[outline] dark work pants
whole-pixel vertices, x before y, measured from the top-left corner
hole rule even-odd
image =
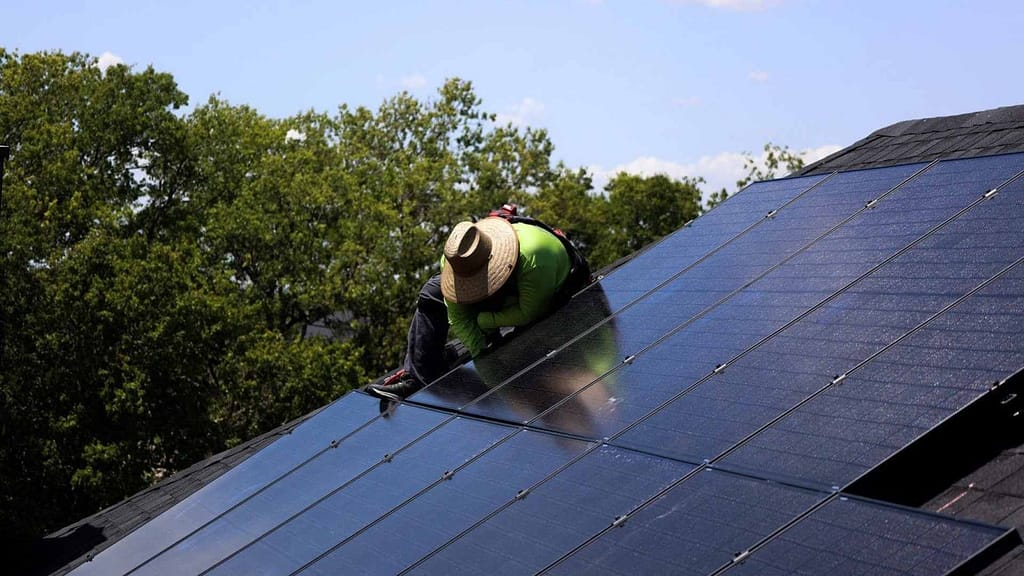
[[[441,288],[441,277],[438,273],[430,278],[421,289],[408,333],[404,369],[424,385],[429,384],[447,372],[448,368],[444,352],[449,330],[447,311]]]

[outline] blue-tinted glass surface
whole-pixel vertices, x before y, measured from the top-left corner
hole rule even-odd
[[[771,269],[844,220],[921,168],[918,164],[836,175],[784,208],[779,213],[663,287],[617,314],[611,328],[617,348],[601,347],[606,337],[599,331],[592,332],[534,368],[502,386],[500,392],[505,401],[500,406],[512,408],[497,414],[490,403],[469,404],[463,409],[475,414],[507,419],[511,413],[528,420],[599,377],[602,369],[614,367],[621,358],[637,353],[685,322],[687,333],[671,337],[675,347],[649,354],[669,354],[677,369],[674,374],[683,380],[708,373],[719,362],[726,360],[780,326],[776,314],[769,314],[756,302],[750,309],[733,308],[718,312],[714,325],[704,313],[721,299]],[[651,399],[650,387],[631,388],[627,375],[625,384],[619,377],[607,379],[586,394],[603,396],[597,401],[632,398],[633,393]],[[568,408],[582,410],[567,420],[574,425],[590,422],[592,402],[581,399],[582,403]],[[629,390],[628,395],[615,395],[614,390]],[[597,352],[603,349],[609,351],[602,359]],[[800,309],[788,310],[791,319]],[[688,339],[700,342],[694,348]],[[621,403],[612,407],[621,413]],[[668,398],[662,392],[653,397]],[[681,349],[691,357],[680,356]],[[586,433],[572,428],[572,433]]]
[[[567,558],[547,574],[636,575],[666,574],[704,576],[711,573],[731,560],[737,554],[748,549],[824,498],[825,494],[786,487],[782,485],[713,470],[705,470],[683,482],[634,514],[620,527],[610,530]]]
[[[134,574],[201,573],[289,518],[382,461],[385,456],[394,453],[449,418],[443,414],[410,406],[404,406],[390,417],[378,419],[341,441],[336,447],[325,452],[268,486],[179,543],[142,566]]]
[[[1005,530],[960,522],[936,516],[854,499],[838,498],[819,509],[754,552],[743,562],[726,571],[729,576],[753,575],[762,576],[819,576],[823,574],[834,576],[864,576],[869,575],[932,576],[946,573],[1004,535]]]
[[[440,481],[443,473],[453,471],[515,430],[510,428],[460,418],[449,422],[395,456],[390,463],[375,468],[254,542],[212,570],[208,574],[225,575],[234,574],[247,576],[289,574],[311,562],[383,515],[430,486]]]
[[[414,395],[413,400],[434,406],[449,408],[458,408],[486,394],[506,380],[572,339],[593,328],[589,341],[600,343],[602,356],[616,355],[618,347],[614,320],[605,322],[612,313],[612,305],[599,282],[583,291],[562,308],[532,327],[520,331],[508,341],[472,362],[460,367]],[[506,406],[503,398],[495,397],[481,400],[481,405],[491,407],[491,416],[511,420],[517,419],[515,409]]]
[[[745,230],[762,222],[768,213],[780,208],[824,179],[821,175],[754,183],[745,189],[694,221],[690,225],[671,234],[609,275],[605,282],[605,289],[617,298],[631,300],[642,295],[723,245]]]
[[[434,574],[478,574],[483,567],[490,574],[530,574],[546,566],[610,525],[616,517],[625,514],[693,469],[683,464],[602,445],[535,489],[526,496],[474,528],[418,565],[411,573]]]
[[[344,437],[377,416],[376,401],[360,394],[349,394],[326,408],[297,427],[289,434],[283,436],[168,510],[118,541],[95,558],[73,571],[75,575],[101,575],[124,574],[172,545],[329,446],[331,442]]]
[[[990,385],[1018,371],[1024,364],[1020,327],[1024,325],[1024,279],[1019,265],[1009,274],[853,372],[847,379],[764,432],[725,460],[728,465],[776,476],[797,476],[823,484],[845,485],[986,392]]]
[[[368,574],[390,575],[397,574],[511,501],[520,490],[530,487],[591,446],[587,443],[533,431],[522,431],[507,441],[500,444],[458,472],[449,480],[433,487],[304,570],[303,575]]]
[[[743,311],[729,316],[740,323],[742,316],[764,314],[788,321],[843,289],[841,295],[729,365],[727,369],[681,397],[623,435],[614,443],[687,459],[713,458],[853,367],[1012,262],[1017,253],[990,247],[1024,245],[1024,233],[1018,223],[1024,215],[1024,195],[1007,192],[985,201],[946,226],[937,227],[1024,166],[1024,155],[983,160],[942,163],[904,186],[814,246],[744,290],[708,317],[709,322],[734,308]],[[652,404],[627,401],[618,404],[607,433],[641,416]],[[928,230],[937,230],[923,241],[854,284],[848,284],[918,240]],[[972,250],[950,249],[958,241],[970,241]],[[906,216],[918,202],[931,207]]]

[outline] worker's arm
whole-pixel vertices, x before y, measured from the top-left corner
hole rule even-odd
[[[518,299],[512,299],[512,304],[494,312],[482,312],[475,318],[480,330],[489,331],[508,326],[520,326],[532,323],[541,318],[548,310],[558,287],[558,271],[553,265],[537,265],[535,259],[525,256],[521,256],[518,263],[519,268],[517,279]]]
[[[471,307],[446,301],[449,323],[454,334],[470,352],[471,356],[476,357],[486,348],[486,338],[482,330],[477,323],[477,312]]]

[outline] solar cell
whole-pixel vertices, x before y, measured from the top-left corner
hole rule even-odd
[[[1017,345],[1024,316],[1024,302],[1021,297],[1024,282],[1019,264],[1007,275],[857,370],[841,383],[757,437],[729,459],[733,465],[759,469],[762,474],[798,476],[807,481],[845,485],[963,407],[987,392],[990,386],[1017,372],[1024,361],[1024,355]],[[833,418],[822,418],[824,412],[831,411]]]
[[[489,574],[514,574],[533,573],[554,561],[612,523],[616,517],[625,514],[692,470],[691,466],[602,445],[508,506],[462,535],[412,569],[409,573],[452,574],[478,574],[483,566]]]
[[[443,480],[443,475],[451,473],[475,456],[512,433],[515,429],[459,418],[445,424],[395,456],[385,465],[376,467],[262,536],[208,572],[212,575],[273,575],[290,574],[329,551],[335,546],[418,493]]]
[[[730,322],[744,323],[743,317],[777,316],[777,327],[821,303],[825,304],[742,357],[718,356],[718,363],[728,363],[726,368],[617,438],[616,443],[686,459],[712,458],[828,384],[837,375],[842,374],[1008,264],[1007,256],[980,256],[970,250],[950,250],[951,238],[969,238],[972,243],[1022,244],[1017,224],[1023,210],[1012,200],[1000,201],[1000,195],[982,201],[983,193],[1024,168],[1024,155],[981,161],[976,160],[942,163],[905,185],[867,212],[733,298],[706,318],[712,334],[726,333]],[[649,389],[618,404],[606,433],[613,433],[656,406],[657,395]],[[707,350],[698,343],[711,339],[699,332],[672,344],[683,362],[689,350]],[[913,200],[934,207],[900,225],[893,224]],[[649,356],[670,355],[672,350],[641,356],[629,370],[643,370]],[[936,232],[899,256],[899,251],[912,245],[930,228]],[[946,224],[948,219],[976,202],[978,206]],[[849,284],[880,264],[870,275]],[[954,279],[948,270],[962,270]],[[1019,197],[1007,189],[1006,197]]]
[[[333,449],[326,451],[260,491],[131,573],[138,574],[200,573],[260,537],[273,528],[374,466],[381,464],[385,456],[396,452],[451,417],[442,413],[411,407],[405,407],[390,418],[378,419],[346,438]]]
[[[627,301],[644,294],[699,260],[751,227],[760,224],[768,213],[779,209],[824,181],[827,177],[818,175],[753,183],[687,226],[667,236],[656,244],[638,254],[622,267],[608,276],[604,284],[605,290],[615,298]]]
[[[545,574],[583,574],[632,576],[638,574],[672,574],[701,576],[712,573],[719,568],[825,498],[826,494],[791,487],[714,470],[706,469],[682,482],[629,517],[621,526],[612,528],[563,560]]]
[[[753,438],[724,461],[728,464],[778,477],[797,478],[826,485],[845,485],[987,391],[989,384],[1009,377],[1024,364],[1024,355],[1014,343],[1024,319],[1024,294],[1020,264],[852,373],[848,377]],[[909,261],[866,282],[862,292],[849,294],[864,311],[862,335],[876,329],[866,322],[875,318],[882,327],[925,321],[910,304],[927,300],[936,313],[1023,256],[1024,236],[1018,224],[1024,213],[1024,187],[998,194],[903,256]],[[882,332],[890,343],[909,331],[911,327]],[[953,248],[959,243],[988,246],[984,251]],[[858,365],[853,361],[837,372],[845,373]],[[841,325],[842,321],[833,317],[831,323]]]
[[[159,516],[148,522],[72,572],[75,576],[124,574],[172,545],[323,450],[328,449],[331,442],[343,438],[375,418],[375,401],[361,394],[349,394],[328,406],[292,431],[264,448]]]
[[[537,483],[591,446],[583,441],[530,431],[522,431],[487,452],[446,481],[431,488],[303,570],[303,575],[368,574],[397,574],[513,500],[518,492]]]
[[[825,573],[834,576],[888,575],[913,576],[932,576],[949,572],[984,548],[1008,537],[1007,530],[952,520],[933,515],[852,498],[840,497],[828,503],[774,538],[725,572],[729,576],[755,575],[760,576],[818,576]]]

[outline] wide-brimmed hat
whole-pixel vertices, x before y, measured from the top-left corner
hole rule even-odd
[[[497,292],[511,276],[519,256],[518,240],[514,228],[507,220],[497,217],[490,217],[474,222],[464,221],[456,225],[449,236],[444,248],[445,265],[442,270],[441,281],[442,293],[447,300],[461,304],[471,304],[483,300]]]

